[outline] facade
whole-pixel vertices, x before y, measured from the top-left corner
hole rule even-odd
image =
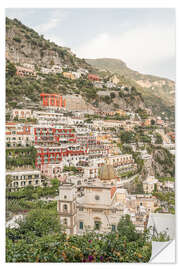
[[[113,75],[110,79],[110,83],[111,82],[116,85],[119,83],[119,80],[115,74],[114,77]]]
[[[147,178],[143,183],[143,188],[145,193],[151,193],[155,190],[159,190],[160,188],[160,184],[158,180],[154,178],[156,177],[152,176],[148,176]]]
[[[35,127],[34,128],[34,139],[35,145],[51,145],[55,144],[58,145],[68,143],[76,143],[77,139],[76,140],[76,135],[73,129],[64,128],[58,129],[59,128],[47,127],[37,126]]]
[[[41,179],[41,173],[39,170],[29,169],[25,169],[21,168],[23,169],[17,169],[13,171],[8,171],[6,172],[6,176],[8,176],[11,178],[11,182],[9,185],[9,189],[12,191],[18,190],[19,188],[23,188],[30,185],[35,186],[33,187],[39,186],[43,186],[44,181],[45,180]]]
[[[77,232],[77,213],[76,194],[76,189],[74,185],[69,183],[70,184],[61,185],[60,188],[59,198],[57,206],[57,210],[59,215],[60,223],[65,227],[67,234],[76,234]]]
[[[46,164],[59,164],[62,160],[63,159],[68,159],[68,157],[70,161],[73,157],[75,158],[79,156],[83,156],[86,154],[86,150],[80,149],[80,146],[76,147],[73,145],[64,145],[60,146],[52,146],[50,147],[36,146],[37,154],[35,163],[36,167],[40,169],[42,165]]]
[[[27,68],[19,66],[16,66],[16,75],[21,77],[28,76],[36,77],[36,72],[32,69]]]
[[[94,74],[88,74],[88,79],[94,81],[100,81],[100,77]]]
[[[66,78],[73,80],[76,79],[75,75],[70,72],[63,72],[63,76]]]
[[[20,124],[8,122],[7,124],[6,122],[6,147],[11,147],[24,146],[28,146],[32,145],[33,140],[32,131],[32,127],[29,125]]]
[[[13,120],[14,118],[23,119],[28,119],[32,118],[32,115],[31,110],[25,109],[13,109],[12,114],[12,115]]]
[[[64,183],[59,190],[59,198],[57,204],[57,208],[59,215],[61,224],[64,224],[65,230],[68,234],[82,234],[86,232],[95,230],[95,232],[106,233],[111,231],[115,231],[120,218],[123,213],[122,205],[116,203],[115,205],[112,201],[111,192],[112,186],[104,186],[101,182],[89,185],[88,184],[83,186],[83,197],[77,197],[75,185],[69,184]]]
[[[47,107],[60,108],[64,107],[65,109],[66,105],[66,100],[62,98],[63,97],[57,94],[53,94],[41,93],[40,95],[41,99],[41,103],[43,107]]]

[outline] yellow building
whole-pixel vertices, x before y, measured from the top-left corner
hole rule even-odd
[[[66,78],[68,78],[72,80],[76,79],[74,74],[73,74],[69,72],[63,72],[63,76]]]
[[[118,84],[120,80],[118,79],[116,75],[113,75],[110,79],[111,82],[115,84]]]

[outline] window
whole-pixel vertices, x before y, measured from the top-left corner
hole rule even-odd
[[[140,202],[140,206],[142,206],[142,202]]]
[[[114,225],[112,225],[112,230],[113,232],[116,231],[116,226]]]
[[[83,230],[83,222],[81,220],[79,224],[79,229]]]
[[[68,196],[64,195],[64,199],[67,199],[67,197]]]
[[[95,197],[95,200],[99,200],[100,198],[97,194]]]
[[[65,203],[63,207],[65,212],[66,210],[67,212],[67,205]]]
[[[94,228],[95,226],[95,230],[100,230],[100,221],[95,221],[94,226],[95,224]]]
[[[68,219],[64,218],[64,223],[63,221],[64,225],[67,225],[67,220]]]
[[[81,207],[80,206],[79,211],[83,211],[83,208]]]

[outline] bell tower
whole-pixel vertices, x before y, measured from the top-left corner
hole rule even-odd
[[[67,234],[76,234],[77,213],[76,202],[76,189],[73,183],[63,183],[59,188],[59,197],[57,203],[57,210],[59,215],[60,221],[60,222],[64,228]]]

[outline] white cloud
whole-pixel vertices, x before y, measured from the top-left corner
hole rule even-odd
[[[85,58],[118,58],[126,62],[129,67],[136,69],[142,72],[146,72],[146,68],[151,65],[157,62],[174,57],[175,53],[175,28],[172,26],[166,27],[168,26],[156,25],[150,25],[146,26],[142,26],[128,31],[118,36],[114,36],[108,33],[103,33],[90,40],[75,50],[76,54],[80,57]]]
[[[55,28],[58,26],[59,27],[62,22],[67,18],[68,14],[68,12],[59,10],[57,10],[52,12],[49,19],[44,23],[36,26],[35,29],[37,32],[42,33],[46,33]]]

